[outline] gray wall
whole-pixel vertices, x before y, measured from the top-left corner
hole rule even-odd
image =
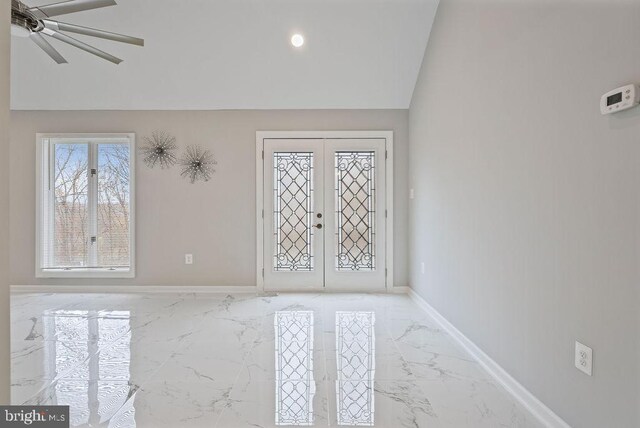
[[[10,340],[9,327],[10,323],[9,314],[9,179],[9,157],[0,155],[0,404],[9,404],[10,382]],[[10,51],[10,1],[0,1],[0,147],[6,152],[9,142],[9,95],[10,81],[9,77]]]
[[[640,108],[609,116],[600,116],[599,99],[604,92],[630,82],[640,83],[640,1],[479,1],[441,0],[410,110],[410,187],[415,187],[415,199],[410,201],[410,283],[420,295],[557,414],[574,427],[640,427],[639,403],[640,157]],[[578,339],[594,349],[594,376],[589,378],[573,367],[574,340]],[[425,262],[425,273],[421,274],[420,263]]]
[[[95,284],[194,285],[255,286],[256,264],[255,175],[255,130],[393,130],[395,134],[395,238],[395,285],[407,285],[407,190],[408,110],[333,110],[271,111],[106,111],[12,112],[11,145],[11,284],[87,284],[86,280],[46,280],[34,278],[35,264],[35,133],[40,132],[136,132],[139,145],[143,137],[155,130],[165,130],[175,135],[180,146],[199,144],[212,150],[218,161],[217,172],[210,182],[192,185],[180,177],[178,167],[169,170],[149,169],[137,158],[137,241],[137,277],[133,280],[94,280],[88,282]],[[184,265],[184,253],[194,253],[194,265]]]

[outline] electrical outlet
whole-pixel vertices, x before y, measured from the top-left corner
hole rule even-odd
[[[421,267],[421,273],[424,274],[425,272],[425,263],[423,262],[422,261],[420,265]]]
[[[576,368],[588,375],[592,377],[592,366],[593,358],[592,349],[581,343],[577,341],[575,343],[575,364]]]
[[[414,199],[415,195],[414,189],[410,189],[409,192],[409,199]]]
[[[193,264],[193,255],[191,254],[185,254],[185,264],[189,265]]]

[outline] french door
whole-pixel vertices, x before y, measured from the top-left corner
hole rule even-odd
[[[263,273],[265,290],[307,290],[330,289],[383,291],[386,286],[386,194],[385,188],[386,138],[313,138],[295,139],[264,138],[263,143]]]

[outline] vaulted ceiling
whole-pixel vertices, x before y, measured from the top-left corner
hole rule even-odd
[[[62,21],[145,38],[144,48],[81,36],[76,37],[125,60],[118,66],[54,40],[50,41],[70,63],[58,66],[30,40],[17,37],[12,38],[12,88],[11,103],[13,109],[119,109],[300,109],[323,108],[408,108],[439,0],[118,0],[117,6],[75,13],[57,18]],[[301,49],[294,49],[289,40],[294,33],[304,34],[305,44]],[[55,1],[24,0],[31,7]]]

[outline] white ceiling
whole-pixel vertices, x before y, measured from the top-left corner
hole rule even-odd
[[[103,40],[72,35],[125,60],[118,66],[54,40],[50,41],[68,60],[69,64],[57,65],[29,39],[12,38],[12,109],[141,109],[158,110],[181,109],[299,109],[322,108],[408,108],[439,0],[119,0],[117,6],[67,15],[57,18],[62,21],[145,38],[146,45],[142,48]],[[288,40],[295,31],[305,35],[305,45],[300,51],[293,48]],[[30,7],[56,1],[24,0]]]

